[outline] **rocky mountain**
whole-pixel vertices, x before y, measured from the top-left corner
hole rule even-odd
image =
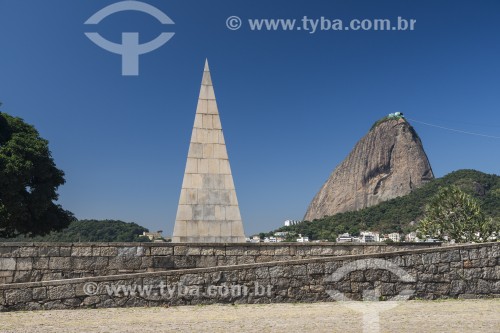
[[[389,116],[378,121],[366,135],[358,142],[345,160],[337,166],[310,204],[304,219],[310,221],[343,212],[354,211],[375,205],[381,202],[407,194],[434,178],[432,169],[423,147],[422,142],[413,128],[402,116]]]

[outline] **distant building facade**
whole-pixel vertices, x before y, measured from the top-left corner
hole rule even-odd
[[[303,221],[297,220],[285,220],[284,222],[284,226],[290,226],[295,225],[302,222]]]

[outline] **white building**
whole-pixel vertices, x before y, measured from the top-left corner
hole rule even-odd
[[[398,233],[391,233],[387,235],[387,238],[392,240],[394,242],[400,242],[400,234]]]
[[[257,235],[255,235],[255,237],[254,235],[250,241],[252,243],[260,243],[261,241],[260,237]]]
[[[349,233],[345,233],[340,235],[339,235],[336,240],[336,242],[340,243],[353,242],[353,237],[350,236]]]
[[[415,232],[411,232],[405,236],[405,240],[408,242],[418,242],[421,240],[417,237],[417,233]]]
[[[301,233],[300,235],[299,233],[299,238],[297,238],[297,242],[302,243],[309,242],[309,238],[307,237],[302,237]]]
[[[152,242],[158,241],[156,242],[161,241],[159,242],[163,241],[162,230],[155,232],[143,232],[142,236],[149,238]]]
[[[360,233],[360,242],[365,243],[374,242],[378,242],[380,241],[380,237],[378,233],[376,233],[369,231],[364,231]]]
[[[284,226],[290,226],[295,225],[303,221],[297,220],[285,220],[284,222]]]

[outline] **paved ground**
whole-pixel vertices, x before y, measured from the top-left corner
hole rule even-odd
[[[24,312],[0,313],[0,332],[69,332],[73,333],[82,332],[142,332],[202,332],[206,333],[221,332],[363,332],[363,323],[360,306],[372,310],[376,307],[384,306],[384,302],[370,303],[364,302],[353,305],[358,309],[350,309],[347,303],[283,304],[261,305],[221,305],[157,308],[136,308],[114,309]],[[402,303],[393,309],[387,310],[380,315],[380,332],[500,332],[500,299],[492,300],[413,301]],[[370,324],[365,332],[375,332],[374,316],[368,320]]]

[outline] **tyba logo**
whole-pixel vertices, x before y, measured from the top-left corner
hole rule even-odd
[[[153,51],[162,46],[173,37],[174,33],[168,32],[161,33],[158,37],[151,41],[143,44],[139,44],[139,32],[122,32],[122,44],[117,44],[105,39],[98,33],[94,32],[88,32],[84,34],[93,42],[100,47],[108,51],[122,56],[122,75],[127,76],[139,76],[139,55],[145,54]],[[115,3],[100,10],[89,18],[84,24],[91,25],[99,24],[105,18],[113,14],[124,11],[137,11],[146,13],[154,17],[161,23],[167,25],[174,23],[167,15],[155,7],[143,2],[129,0]]]

